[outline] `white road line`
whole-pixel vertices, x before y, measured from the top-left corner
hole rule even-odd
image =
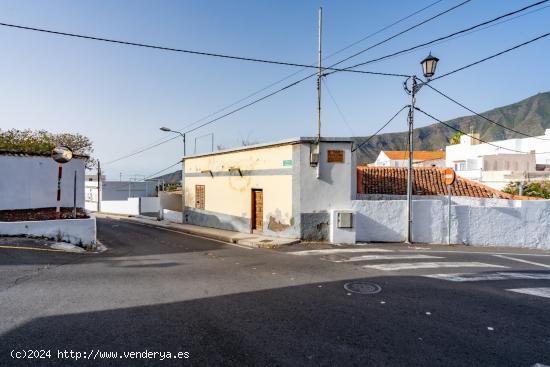
[[[410,249],[401,249],[396,251],[401,252],[415,252],[419,251],[433,253],[444,253],[467,254],[471,254],[492,255],[511,255],[541,257],[550,257],[550,254],[530,253],[518,253],[498,252],[494,252],[472,251],[448,250],[434,250],[427,248],[422,248],[418,250]]]
[[[364,252],[362,253],[375,252],[384,253],[389,252],[393,252],[393,250],[382,249],[376,248],[367,248],[363,249],[355,248],[349,248],[345,249],[327,249],[313,250],[309,250],[290,252],[285,252],[288,254],[301,256],[316,255],[325,255],[341,253],[357,253]]]
[[[508,291],[525,294],[542,297],[546,298],[550,298],[550,288],[546,287],[548,288],[527,288],[507,289],[507,291]]]
[[[366,265],[362,268],[371,268],[379,270],[388,271],[394,271],[410,269],[421,269],[438,268],[475,267],[491,267],[508,268],[505,266],[475,262],[420,262],[418,263],[398,263],[386,264]]]
[[[465,273],[443,274],[435,274],[425,275],[425,277],[456,282],[467,282],[482,281],[505,280],[525,279],[534,280],[550,280],[550,273],[509,273],[497,272],[495,273],[480,274],[476,273]]]
[[[395,260],[406,259],[439,259],[443,258],[438,256],[422,255],[395,255],[365,255],[361,256],[351,257],[347,259],[333,260],[328,260],[336,263],[345,262],[366,261],[373,260],[390,260],[397,259]]]
[[[520,259],[508,256],[500,255],[493,255],[496,257],[502,258],[514,261],[525,263],[529,264],[546,268],[550,268],[550,265],[534,262],[522,259]]]

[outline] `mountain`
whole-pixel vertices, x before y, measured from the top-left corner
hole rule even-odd
[[[484,112],[480,114],[500,124],[529,135],[544,135],[544,130],[550,128],[550,92],[540,93],[516,103]],[[487,141],[493,141],[514,138],[523,138],[524,136],[505,129],[480,117],[474,115],[452,119],[444,123],[468,133],[471,127],[476,133],[480,133],[480,139]],[[375,136],[357,151],[357,162],[361,164],[373,162],[381,150],[407,150],[407,132],[381,134]],[[436,123],[414,130],[414,150],[444,150],[450,139],[456,132],[450,128],[436,122]],[[369,137],[351,137],[358,145]],[[416,115],[420,114],[417,110]]]
[[[166,184],[181,183],[181,177],[182,179],[181,170],[179,170],[171,173],[165,174],[164,175],[149,179],[155,182],[155,180],[162,181]]]

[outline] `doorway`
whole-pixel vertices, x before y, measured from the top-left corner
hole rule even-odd
[[[263,189],[252,189],[252,193],[251,228],[253,232],[262,232],[263,228]]]

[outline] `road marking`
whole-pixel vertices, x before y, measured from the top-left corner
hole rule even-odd
[[[418,269],[441,268],[470,267],[492,267],[507,268],[506,266],[496,265],[477,262],[421,262],[417,263],[396,263],[386,264],[366,265],[362,268],[371,268],[379,270],[388,271],[394,271],[410,269]]]
[[[444,274],[435,274],[425,275],[425,277],[456,282],[467,282],[482,281],[505,280],[523,279],[536,280],[550,280],[550,273],[515,273],[511,272],[509,273],[497,272],[495,273],[482,274],[472,273],[466,273]]]
[[[470,254],[493,255],[519,255],[524,256],[545,257],[550,257],[550,254],[520,253],[493,252],[473,251],[447,250],[433,250],[426,248],[422,248],[421,252],[438,253],[447,253],[466,254]],[[418,252],[414,250],[409,250],[401,249],[397,252]]]
[[[529,264],[546,268],[550,268],[550,265],[534,262],[522,259],[520,259],[508,256],[500,255],[493,255],[496,257],[502,258],[514,261],[525,263]]]
[[[527,288],[507,289],[507,291],[508,291],[525,294],[541,297],[548,298],[550,298],[550,288],[546,287],[547,288]]]
[[[336,263],[344,262],[367,261],[372,260],[376,260],[409,259],[439,259],[443,258],[438,256],[424,255],[365,255],[361,256],[352,257],[347,259],[333,260],[328,260]]]
[[[60,250],[56,249],[48,249],[31,247],[19,246],[12,246],[0,245],[0,248],[9,249],[31,250],[38,251],[56,252],[71,253],[76,253],[76,252]]]
[[[358,253],[362,252],[366,253],[371,252],[380,252],[378,253],[395,252],[392,250],[373,248],[362,249],[356,248],[350,248],[346,249],[331,249],[309,250],[290,252],[286,253],[299,256],[318,255],[324,255],[342,253]]]

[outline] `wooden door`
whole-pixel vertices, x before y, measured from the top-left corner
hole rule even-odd
[[[262,231],[263,227],[263,191],[260,189],[253,189],[252,192],[252,230]]]

